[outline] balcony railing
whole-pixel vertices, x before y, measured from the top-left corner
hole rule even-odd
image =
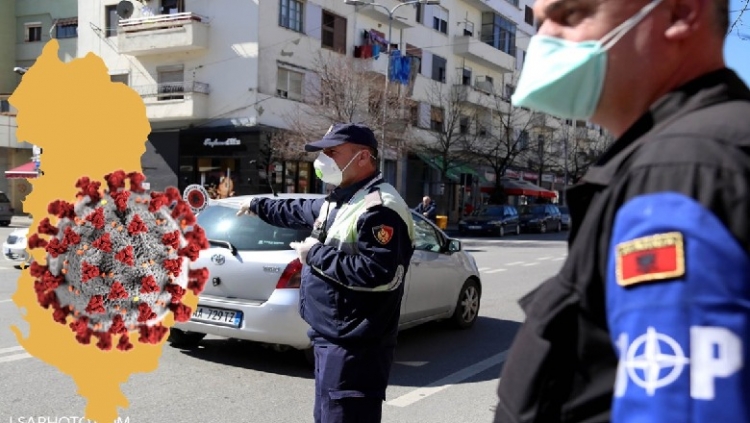
[[[193,81],[188,82],[172,82],[146,85],[131,87],[142,97],[157,97],[157,100],[168,100],[183,99],[185,93],[190,93],[209,94],[209,85],[205,83]]]
[[[127,33],[138,32],[180,27],[186,24],[195,22],[208,23],[209,18],[190,12],[182,12],[184,13],[169,14],[150,16],[120,20],[118,24],[119,31]]]

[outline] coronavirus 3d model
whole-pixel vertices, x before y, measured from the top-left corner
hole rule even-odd
[[[80,344],[89,345],[93,335],[98,339],[96,347],[110,351],[115,341],[117,350],[127,351],[134,347],[128,335],[137,331],[141,343],[158,344],[169,331],[161,322],[171,310],[177,322],[190,320],[192,310],[180,301],[188,289],[197,295],[202,291],[208,276],[207,268],[190,269],[189,265],[208,244],[203,229],[197,225],[195,216],[176,188],[170,187],[163,192],[152,192],[142,187],[146,176],[136,172],[128,173],[120,170],[105,176],[108,189],[101,189],[101,183],[83,176],[75,185],[79,190],[75,205],[59,199],[49,204],[47,211],[58,219],[55,227],[48,217],[40,222],[37,231],[28,238],[29,249],[43,248],[47,251],[46,266],[33,262],[28,269],[36,280],[34,286],[39,303],[44,308],[53,307],[53,320],[70,326]],[[125,180],[129,180],[129,189],[125,189]]]

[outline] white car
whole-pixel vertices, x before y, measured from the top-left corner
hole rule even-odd
[[[211,245],[191,266],[195,268],[207,267],[211,273],[205,289],[199,296],[198,306],[189,322],[175,324],[169,339],[176,346],[196,346],[207,334],[268,344],[279,350],[293,348],[305,351],[309,359],[310,340],[307,335],[308,326],[300,317],[298,308],[301,265],[294,250],[289,247],[290,242],[303,240],[310,234],[310,230],[293,230],[274,227],[255,217],[235,216],[240,204],[253,196],[244,196],[212,201],[198,216],[198,222],[204,229]],[[416,247],[407,276],[400,320],[400,330],[430,321],[448,319],[459,328],[471,328],[478,316],[482,289],[480,276],[474,257],[462,250],[460,241],[452,239],[425,218],[413,213],[416,232]],[[278,198],[319,198],[324,196],[315,194],[279,194]]]
[[[26,249],[27,247],[27,241],[29,230],[29,228],[20,228],[11,232],[3,244],[3,254],[6,259],[14,262],[18,262],[18,267],[22,262],[27,262],[29,258],[29,254]]]

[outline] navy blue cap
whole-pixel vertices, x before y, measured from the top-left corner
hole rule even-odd
[[[322,139],[317,141],[312,142],[305,145],[306,152],[314,152],[333,147],[346,143],[351,143],[373,148],[377,150],[378,144],[373,131],[368,127],[364,125],[351,123],[341,124],[332,125]]]

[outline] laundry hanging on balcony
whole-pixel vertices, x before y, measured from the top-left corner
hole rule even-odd
[[[402,56],[400,50],[393,50],[390,57],[389,68],[390,81],[399,83],[407,86],[411,80],[411,56]]]

